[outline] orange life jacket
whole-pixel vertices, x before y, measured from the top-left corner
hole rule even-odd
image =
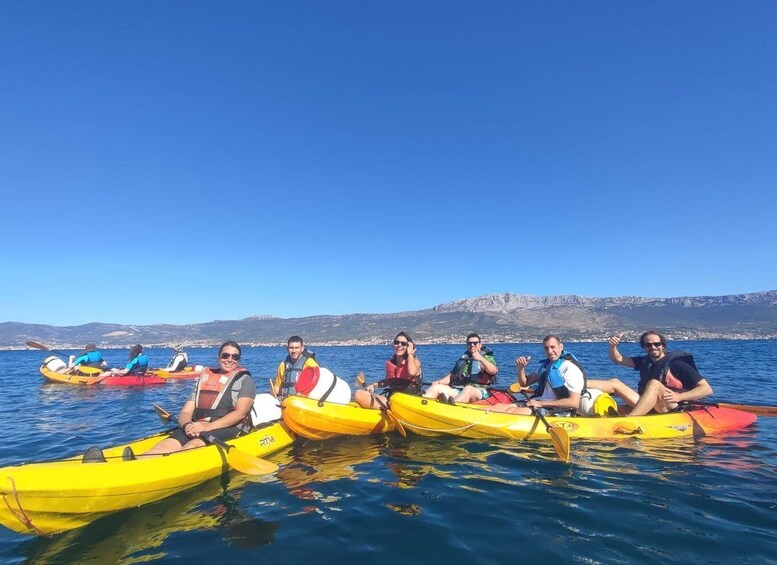
[[[221,403],[224,396],[230,392],[234,383],[245,374],[250,374],[244,367],[238,367],[228,373],[220,373],[208,368],[204,368],[196,384],[195,395],[195,407],[193,419],[200,421],[212,421],[222,417],[234,410],[234,406]]]

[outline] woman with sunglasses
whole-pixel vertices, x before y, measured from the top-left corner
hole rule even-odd
[[[147,454],[159,454],[195,448],[206,444],[201,436],[212,435],[221,440],[232,439],[250,429],[249,414],[256,395],[256,389],[251,373],[239,365],[242,349],[235,341],[228,341],[221,346],[218,353],[218,369],[204,368],[188,400],[184,405],[178,417],[179,428],[147,452]]]
[[[677,409],[680,402],[697,400],[713,394],[713,390],[704,377],[698,372],[692,354],[682,351],[666,352],[666,338],[656,331],[646,331],[640,337],[640,345],[647,355],[624,357],[617,349],[623,334],[609,338],[609,357],[612,362],[640,371],[639,391],[634,391],[617,379],[612,379],[605,381],[589,381],[589,387],[617,394],[633,407],[629,415],[638,416],[648,414],[652,409],[661,414]]]
[[[420,360],[416,356],[414,341],[404,332],[399,332],[393,340],[393,356],[385,363],[385,378],[377,382],[369,384],[365,389],[356,391],[353,398],[362,408],[375,409],[386,408],[388,399],[392,393],[397,391],[415,394],[420,392],[422,381],[422,372]],[[384,389],[381,395],[373,391],[377,388]]]

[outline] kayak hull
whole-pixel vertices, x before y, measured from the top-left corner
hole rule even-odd
[[[130,387],[139,386],[145,386],[162,385],[167,383],[166,379],[159,376],[147,373],[146,375],[122,375],[110,376],[103,379],[99,384],[105,386],[126,386]]]
[[[34,535],[48,535],[81,527],[111,513],[160,500],[230,471],[223,449],[214,445],[170,454],[165,456],[141,457],[131,461],[123,461],[121,455],[126,446],[130,446],[136,454],[143,453],[167,435],[163,433],[103,450],[107,462],[83,463],[81,455],[63,460],[10,466],[0,469],[0,524],[14,531]],[[284,423],[279,421],[228,442],[247,454],[261,457],[284,448],[293,442],[294,435]]]
[[[536,416],[507,414],[491,411],[486,407],[459,405],[452,406],[435,400],[396,392],[391,398],[391,408],[393,413],[407,429],[419,435],[430,436],[452,435],[470,438],[507,438],[520,440],[549,439],[549,434],[544,424]],[[605,418],[591,417],[545,417],[549,424],[566,430],[570,438],[587,439],[621,439],[633,436],[650,439],[713,435],[750,426],[757,420],[754,414],[731,409],[711,406],[682,412],[634,417],[622,416]]]
[[[132,375],[120,375],[110,376],[67,374],[47,369],[45,366],[41,366],[40,371],[46,380],[58,383],[82,385],[95,385],[97,384],[109,386],[148,386],[165,384],[167,380],[159,376],[152,374],[148,374],[140,376]]]
[[[284,421],[296,434],[311,439],[321,440],[340,435],[365,435],[391,432],[396,428],[383,411],[363,408],[353,401],[346,405],[327,402],[322,402],[320,407],[318,400],[299,396],[287,396],[282,403],[282,412]]]

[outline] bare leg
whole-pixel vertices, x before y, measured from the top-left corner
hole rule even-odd
[[[429,398],[436,398],[440,393],[444,393],[449,396],[456,396],[459,391],[447,385],[439,384],[433,384],[424,392],[423,396]]]
[[[478,400],[482,400],[482,395],[480,390],[473,386],[467,385],[460,393],[455,396],[454,400],[458,403],[471,403]]]
[[[671,409],[675,408],[678,404],[674,403],[667,405],[663,399],[663,393],[667,390],[661,382],[657,380],[650,380],[644,392],[641,396],[638,402],[629,415],[634,416],[638,416],[645,415],[653,409],[660,413],[664,413]]]
[[[158,443],[142,455],[159,455],[172,452],[179,451],[182,449],[182,445],[178,440],[171,438],[166,438]]]
[[[381,401],[385,407],[388,400],[385,396],[373,393],[372,394],[364,390],[357,390],[354,395],[354,399],[362,408],[369,409],[381,409]]]
[[[587,384],[588,388],[596,389],[608,394],[615,395],[622,399],[629,407],[635,407],[640,398],[638,393],[617,378],[606,380],[588,380]]]
[[[497,412],[512,414],[524,415],[528,415],[532,414],[532,410],[530,408],[523,406],[519,406],[515,404],[497,404],[488,407],[488,411]]]

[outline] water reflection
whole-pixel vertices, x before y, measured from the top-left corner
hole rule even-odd
[[[186,532],[203,531],[216,531],[224,540],[241,547],[252,548],[272,542],[278,527],[277,523],[254,518],[241,508],[238,502],[243,488],[253,480],[248,475],[237,474],[209,481],[196,488],[156,503],[111,515],[84,527],[49,538],[36,538],[19,547],[29,563],[130,563],[163,558],[167,553],[159,550],[169,536]]]

